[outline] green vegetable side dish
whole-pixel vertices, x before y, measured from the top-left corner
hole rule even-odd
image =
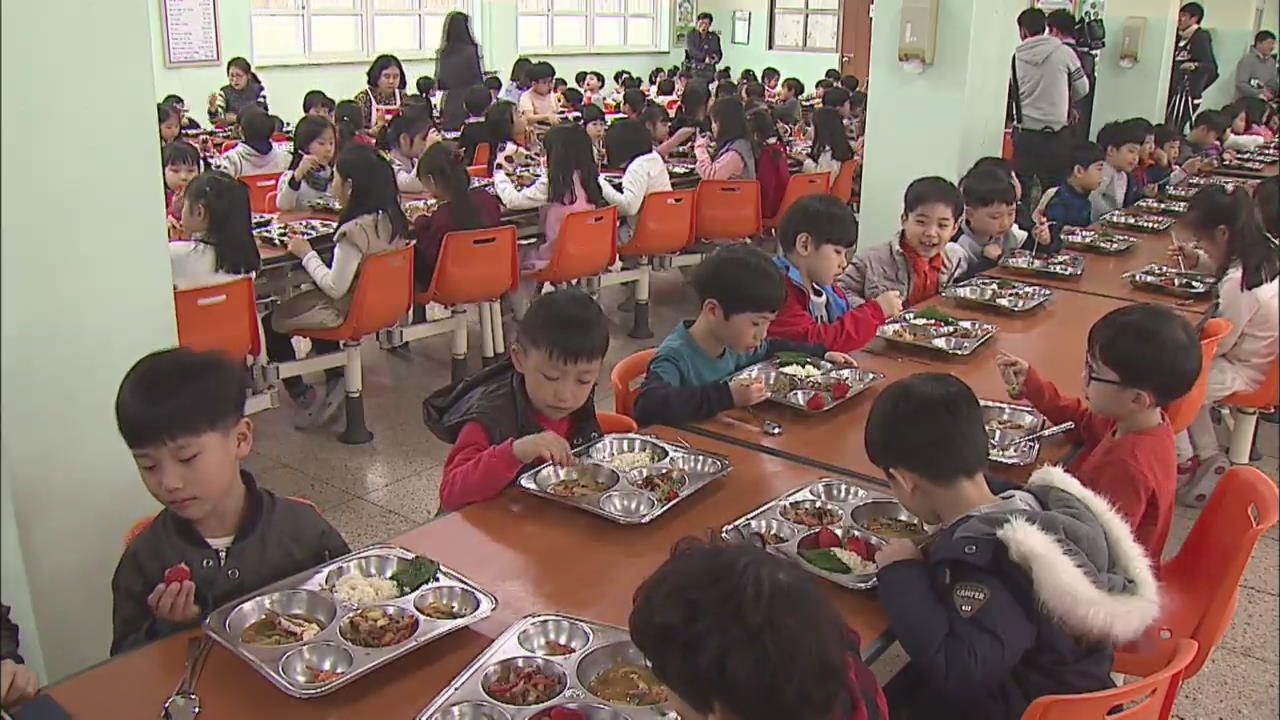
[[[802,549],[798,552],[804,560],[813,566],[824,571],[840,574],[850,574],[853,570],[838,558],[828,549],[812,549],[806,550]]]
[[[948,324],[955,322],[954,318],[944,311],[934,306],[930,305],[915,313],[916,317],[940,322]]]
[[[408,594],[433,580],[439,569],[439,562],[420,556],[416,556],[408,565],[392,574],[390,579],[397,583],[400,588],[402,594]]]
[[[778,366],[796,365],[811,366],[818,367],[818,362],[813,358],[803,353],[785,351],[774,354],[774,360]]]

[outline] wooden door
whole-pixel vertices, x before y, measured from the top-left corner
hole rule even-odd
[[[871,6],[874,0],[842,0],[842,12],[840,46],[840,69],[842,74],[850,74],[857,77],[865,84],[868,78],[871,37]]]

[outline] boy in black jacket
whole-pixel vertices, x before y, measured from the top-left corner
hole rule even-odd
[[[1159,613],[1158,586],[1145,551],[1109,503],[1056,465],[1037,469],[1024,487],[994,495],[984,477],[988,444],[981,407],[972,390],[952,374],[922,373],[892,383],[876,397],[866,424],[865,441],[869,459],[886,473],[893,495],[922,522],[942,526],[922,550],[907,539],[889,540],[877,553],[879,596],[891,629],[911,660],[884,688],[895,718],[1017,720],[1032,701],[1043,695],[1085,693],[1111,687],[1112,646],[1134,640]]]
[[[485,120],[485,113],[493,101],[490,92],[483,86],[477,85],[468,88],[464,91],[463,104],[467,117],[463,124],[459,141],[464,153],[464,163],[469,166],[473,165],[477,147],[483,143],[491,143],[490,136]],[[491,151],[497,149],[491,147]]]
[[[706,419],[730,408],[759,404],[769,396],[761,379],[751,384],[731,384],[725,379],[739,370],[762,361],[779,352],[799,352],[839,364],[854,365],[853,359],[844,353],[827,351],[825,347],[775,338],[765,339],[769,325],[786,300],[786,289],[781,271],[765,254],[748,246],[732,245],[720,249],[695,268],[692,283],[702,305],[697,320],[681,322],[664,340],[651,361],[635,404],[635,420],[640,424],[678,424]]]
[[[244,370],[219,353],[176,348],[145,355],[127,373],[115,398],[118,429],[134,457],[146,488],[165,507],[126,548],[113,576],[113,655],[195,625],[214,608],[272,583],[348,553],[348,545],[311,504],[277,496],[257,485],[252,475],[239,467],[253,446],[252,423],[244,414],[246,383]]]

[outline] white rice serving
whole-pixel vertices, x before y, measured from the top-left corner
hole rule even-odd
[[[359,605],[364,605],[388,601],[397,598],[400,594],[399,585],[394,581],[380,576],[374,577],[367,577],[354,573],[345,575],[337,581],[333,594],[342,602]]]
[[[851,568],[853,574],[858,575],[863,575],[876,574],[878,567],[875,562],[866,560],[856,553],[839,547],[832,547],[831,551],[840,561]]]

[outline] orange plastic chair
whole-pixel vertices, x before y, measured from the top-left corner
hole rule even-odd
[[[597,411],[597,419],[602,433],[606,434],[619,433],[632,433],[638,431],[638,425],[629,417],[614,413]]]
[[[477,178],[485,178],[490,177],[490,174],[488,166],[484,164],[472,165],[467,168],[467,172],[470,177]]]
[[[677,253],[693,242],[693,225],[696,190],[684,190],[653,192],[647,195],[637,218],[631,241],[618,249],[622,257],[642,257]]]
[[[695,203],[695,237],[701,239],[733,239],[748,238],[759,234],[762,230],[760,188],[757,181],[702,180],[698,185]]]
[[[802,173],[791,176],[789,180],[776,215],[762,220],[765,228],[776,228],[781,219],[789,208],[800,198],[808,195],[827,194],[831,180],[830,174],[826,172]]]
[[[647,349],[632,354],[617,363],[611,372],[610,379],[614,394],[615,412],[628,417],[633,417],[634,402],[639,390],[639,385],[647,371],[650,362],[656,353],[656,349]]]
[[[1023,713],[1022,720],[1163,720],[1171,715],[1174,702],[1188,666],[1197,652],[1197,642],[1184,639],[1178,641],[1172,652],[1166,655],[1163,667],[1140,680],[1112,689],[1077,695],[1051,695],[1038,697]],[[1125,706],[1118,713],[1110,712],[1118,706]]]
[[[513,224],[498,227],[449,232],[444,237],[430,285],[427,290],[416,295],[414,301],[419,304],[438,303],[445,306],[462,305],[497,299],[514,287],[518,281],[517,229]]]
[[[124,539],[124,546],[127,548],[155,519],[155,514],[138,519],[126,533]],[[306,498],[295,496],[289,496],[288,499],[307,505],[311,507],[320,513],[318,506],[312,501]]]
[[[174,296],[179,344],[198,351],[221,351],[238,362],[243,362],[246,356],[259,354],[260,342],[255,303],[255,292],[252,278],[247,276],[214,286],[175,291]]]
[[[1232,328],[1230,321],[1220,318],[1212,318],[1206,322],[1201,331],[1201,344],[1202,366],[1201,371],[1191,390],[1165,407],[1165,411],[1169,419],[1175,434],[1185,431],[1197,416],[1203,403],[1211,364],[1220,341]]]
[[[482,166],[487,168],[489,162],[491,151],[490,143],[485,142],[477,144],[472,161],[472,166]]]
[[[355,283],[354,294],[345,320],[341,326],[328,329],[295,329],[292,334],[317,339],[354,342],[381,329],[394,325],[409,311],[413,297],[412,275],[413,245],[366,256],[361,263]]]
[[[1222,402],[1232,408],[1234,421],[1229,446],[1228,457],[1233,464],[1243,465],[1248,463],[1254,440],[1259,411],[1268,409],[1280,403],[1280,378],[1277,374],[1280,368],[1275,357],[1269,364],[1269,371],[1262,384],[1253,391],[1237,393],[1224,398]]]
[[[1149,675],[1156,670],[1157,658],[1166,656],[1177,641],[1187,639],[1197,641],[1199,649],[1186,670],[1186,677],[1193,677],[1202,667],[1230,625],[1237,602],[1239,581],[1260,537],[1278,521],[1280,497],[1275,484],[1260,470],[1247,466],[1236,466],[1227,471],[1217,485],[1177,554],[1160,567],[1162,614],[1136,642],[1116,649],[1114,670],[1131,675]]]
[[[616,261],[617,253],[617,209],[615,205],[600,209],[573,212],[564,217],[548,266],[528,277],[539,282],[564,283],[601,274]]]
[[[860,166],[860,160],[856,157],[843,162],[840,169],[832,183],[829,193],[847,205],[853,199],[854,181]]]
[[[240,181],[248,186],[250,195],[250,207],[253,212],[266,213],[277,212],[278,208],[275,204],[275,200],[271,196],[277,188],[280,173],[273,173],[269,174],[247,175],[239,177]]]

